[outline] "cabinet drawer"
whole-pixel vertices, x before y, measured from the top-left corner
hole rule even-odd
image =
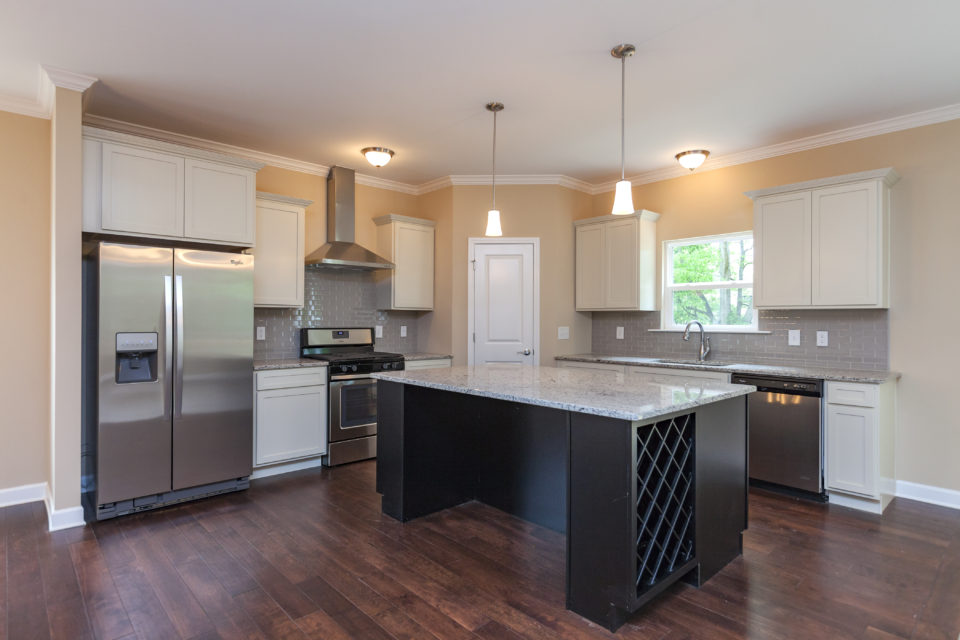
[[[826,399],[828,404],[869,407],[876,407],[878,403],[878,386],[871,384],[836,382],[826,382]]]
[[[327,385],[327,367],[307,367],[303,368],[282,369],[261,371],[256,373],[257,391],[318,385]]]
[[[417,360],[405,362],[404,366],[406,370],[431,369],[436,368],[451,368],[451,359],[430,359],[428,360]]]
[[[674,382],[673,378],[681,377],[724,382],[729,382],[729,374],[719,372],[696,370],[651,367],[641,366],[634,366],[627,368],[630,373],[637,375],[648,375],[657,378],[665,378],[665,382]]]

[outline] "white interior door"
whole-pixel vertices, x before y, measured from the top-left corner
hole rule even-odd
[[[523,365],[535,365],[539,364],[538,297],[538,242],[534,239],[517,239],[509,241],[485,242],[474,238],[471,242],[471,250],[473,284],[470,308],[472,342],[468,351],[470,364],[505,363]]]

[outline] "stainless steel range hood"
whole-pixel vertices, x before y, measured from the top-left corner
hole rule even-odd
[[[330,169],[327,179],[327,236],[328,242],[305,258],[305,264],[327,267],[368,270],[379,269],[391,269],[395,266],[384,258],[355,243],[355,181],[354,170],[342,167],[335,166]]]

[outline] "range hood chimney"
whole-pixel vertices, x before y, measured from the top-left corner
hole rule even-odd
[[[325,267],[366,270],[395,268],[391,262],[355,243],[355,170],[337,166],[330,169],[327,179],[327,243],[304,258],[307,265],[316,265]]]

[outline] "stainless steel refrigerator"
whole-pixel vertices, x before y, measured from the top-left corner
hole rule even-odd
[[[95,473],[92,483],[97,520],[189,499],[246,488],[252,465],[253,257],[244,254],[102,243],[96,244],[85,267],[85,332],[88,337],[86,371],[97,383],[86,382],[85,401],[96,405],[85,408],[85,450],[93,459],[86,467]],[[96,353],[91,345],[96,335]]]

